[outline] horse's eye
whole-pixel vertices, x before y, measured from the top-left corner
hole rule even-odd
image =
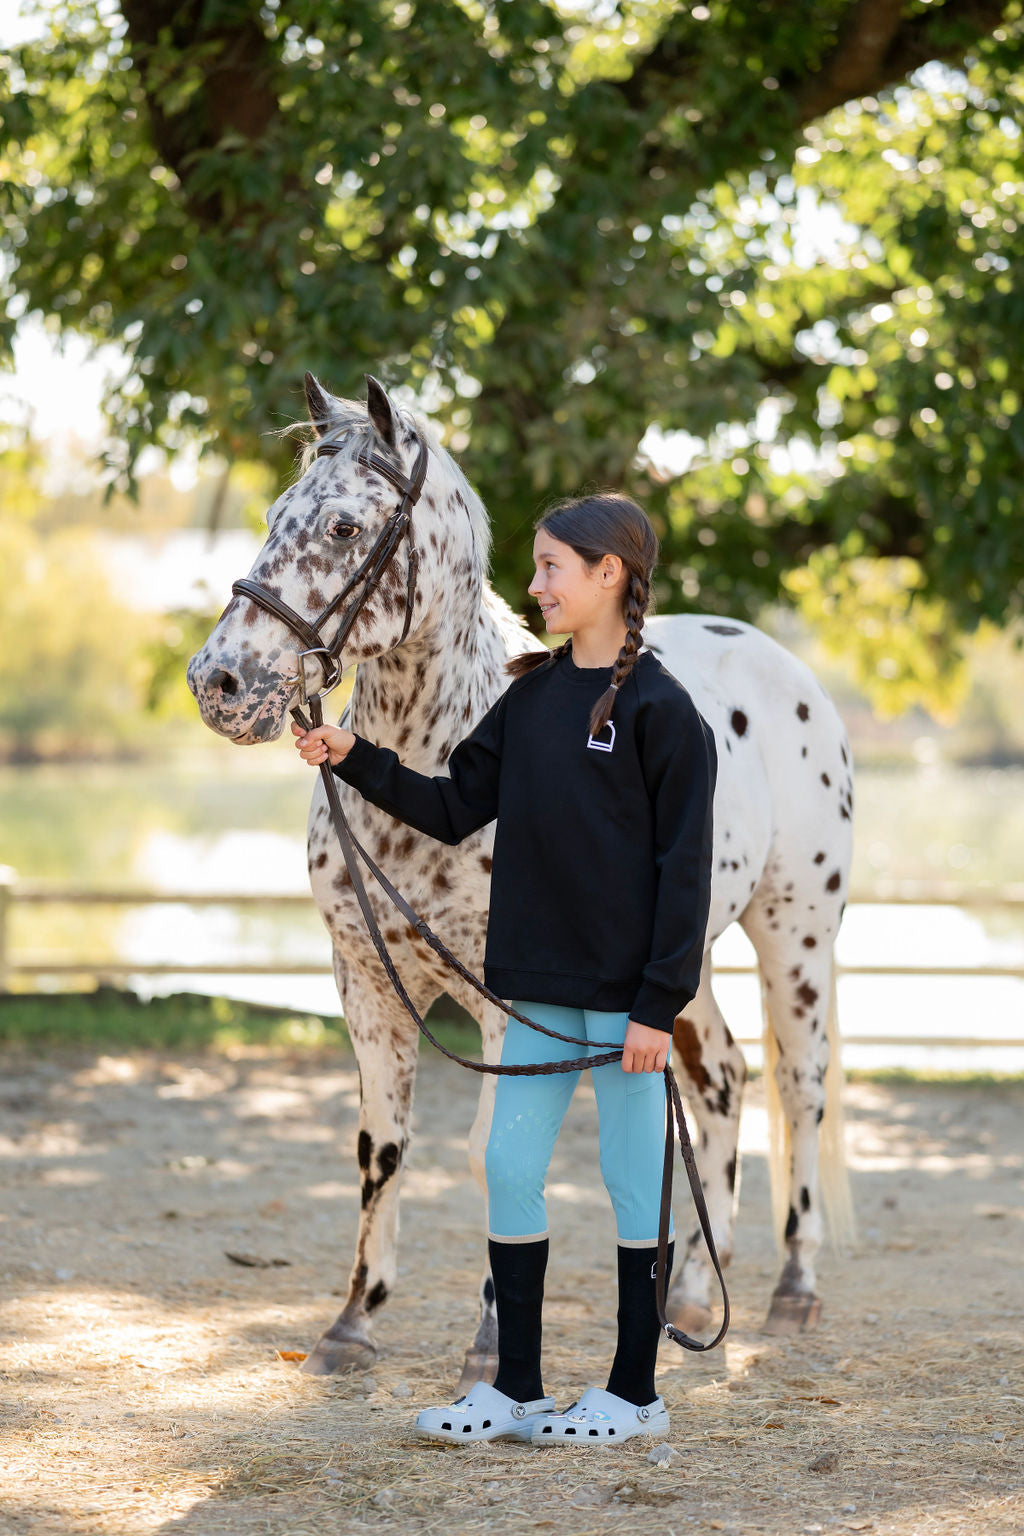
[[[358,525],[350,522],[343,521],[339,521],[332,524],[329,529],[329,533],[331,537],[346,539],[351,539],[357,536],[361,531]]]

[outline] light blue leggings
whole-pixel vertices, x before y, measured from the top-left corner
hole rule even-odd
[[[491,1131],[485,1157],[490,1237],[500,1241],[533,1241],[547,1235],[544,1183],[556,1139],[581,1072],[498,1078]],[[591,1070],[598,1108],[601,1172],[615,1211],[619,1245],[649,1247],[657,1242],[664,1149],[666,1100],[662,1073],[627,1073],[615,1062]],[[600,1012],[549,1004],[507,999],[520,1013],[580,1042],[581,1049],[538,1033],[512,1017],[508,1019],[501,1060],[503,1064],[558,1061],[602,1052],[589,1041],[624,1043],[629,1014]]]

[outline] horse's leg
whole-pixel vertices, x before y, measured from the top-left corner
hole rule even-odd
[[[463,1393],[478,1381],[493,1382],[498,1366],[495,1295],[489,1265],[485,1265],[480,1288],[480,1318],[475,1336],[466,1353],[457,1393]],[[486,1002],[473,988],[459,986],[453,981],[449,988],[451,995],[476,1017],[481,1029],[484,1062],[493,1063],[499,1061],[506,1017],[496,1006]],[[497,1079],[491,1075],[482,1075],[477,1112],[469,1136],[468,1150],[471,1171],[483,1195],[485,1213],[487,1198],[484,1157],[490,1131]]]
[[[354,1260],[346,1302],[338,1318],[319,1340],[302,1368],[311,1374],[326,1375],[371,1362],[376,1352],[371,1325],[372,1317],[395,1287],[400,1173],[408,1143],[417,1055],[417,1036],[385,973],[366,973],[358,965],[335,962],[346,1022],[359,1065],[361,1095],[357,1149],[361,1183],[361,1207]],[[410,987],[410,995],[422,1012],[428,1004]]]
[[[758,953],[770,1030],[778,1052],[774,1075],[784,1117],[788,1150],[788,1206],[784,1232],[787,1256],[773,1295],[764,1331],[789,1334],[816,1325],[822,1305],[816,1291],[815,1259],[823,1237],[819,1180],[819,1127],[824,1115],[830,1045],[826,1026],[831,994],[834,935],[839,922],[820,910],[773,927],[777,898],[748,909],[742,923]],[[770,1040],[764,1071],[770,1072],[772,1051]],[[788,918],[799,908],[784,909]]]
[[[712,994],[710,958],[706,954],[697,995],[676,1021],[673,1035],[676,1059],[681,1071],[682,1087],[699,1129],[698,1164],[715,1242],[724,1268],[732,1257],[734,1216],[737,1190],[737,1145],[741,1099],[747,1073],[743,1058]],[[708,1329],[712,1319],[710,1290],[713,1273],[701,1227],[696,1223],[688,1237],[683,1261],[671,1286],[667,1306],[669,1320],[690,1334]],[[687,1186],[678,1186],[685,1198]]]

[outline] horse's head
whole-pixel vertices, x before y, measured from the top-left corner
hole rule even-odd
[[[483,581],[488,551],[485,514],[456,466],[432,436],[424,421],[397,407],[380,384],[369,376],[367,406],[329,395],[307,373],[306,398],[314,434],[304,453],[302,474],[275,502],[267,514],[268,537],[246,580],[259,590],[255,597],[240,591],[229,603],[206,642],[188,664],[187,679],[207,726],[243,745],[272,740],[281,734],[287,708],[298,697],[300,668],[310,692],[318,691],[337,669],[416,643],[436,624],[455,583],[463,588]],[[399,515],[403,487],[414,485],[418,467],[425,471],[422,488],[406,519]],[[321,617],[316,636],[295,627],[295,619],[309,627]],[[334,657],[314,651],[316,638]]]

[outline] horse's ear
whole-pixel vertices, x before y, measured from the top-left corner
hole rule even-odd
[[[305,395],[309,417],[317,437],[323,436],[327,429],[331,415],[330,398],[321,388],[312,373],[307,371],[304,377]]]
[[[395,421],[392,405],[386,391],[379,381],[371,375],[366,374],[368,412],[376,433],[387,446],[394,449],[396,445]]]

